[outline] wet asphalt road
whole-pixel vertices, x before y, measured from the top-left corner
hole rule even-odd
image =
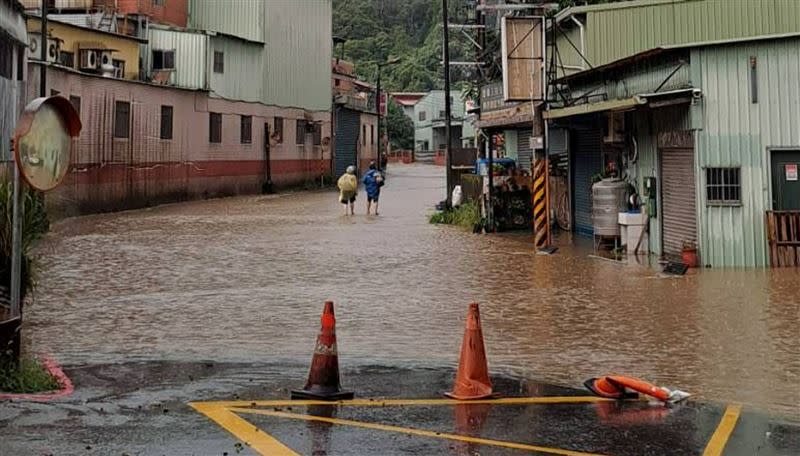
[[[534,256],[528,235],[480,236],[447,227],[428,225],[425,216],[444,194],[443,168],[421,165],[391,166],[378,217],[364,215],[364,194],[359,195],[356,217],[342,217],[333,192],[243,197],[163,206],[147,210],[83,217],[59,222],[38,250],[39,287],[27,312],[27,337],[30,350],[50,352],[62,363],[76,366],[137,361],[306,362],[324,299],[336,300],[341,358],[346,365],[370,363],[402,367],[455,365],[467,302],[480,302],[492,371],[566,385],[580,385],[585,378],[610,373],[628,374],[686,390],[711,401],[737,401],[800,421],[800,387],[800,270],[694,270],[684,278],[661,278],[650,266],[624,266],[587,258],[590,242],[562,237],[557,256]]]
[[[306,372],[306,366],[288,365],[144,362],[87,366],[68,370],[78,389],[72,397],[45,404],[23,403],[0,403],[0,455],[169,455],[226,456],[259,454],[186,404],[192,401],[242,401],[248,409],[254,400],[287,399],[289,389],[302,385]],[[491,404],[474,405],[352,406],[266,406],[254,409],[324,417],[461,435],[548,448],[611,456],[703,455],[720,422],[726,406],[691,400],[670,408],[647,402],[513,405]],[[239,413],[248,423],[244,430],[256,429],[275,438],[300,455],[330,456],[469,455],[493,455],[554,454],[547,452],[524,451],[499,444],[481,444],[341,425]],[[453,372],[449,369],[400,369],[377,366],[361,366],[344,369],[343,386],[355,390],[358,398],[436,398],[451,385]],[[725,446],[724,456],[788,456],[800,453],[800,426],[746,408]],[[583,396],[586,392],[494,375],[494,388],[506,398],[517,396]]]

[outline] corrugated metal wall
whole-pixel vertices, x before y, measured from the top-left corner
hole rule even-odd
[[[146,68],[152,68],[152,50],[175,50],[175,71],[170,77],[170,83],[181,87],[194,88],[207,88],[206,77],[208,69],[208,46],[209,38],[206,34],[187,32],[183,32],[154,28],[150,28],[148,35],[149,43],[143,56],[143,62]]]
[[[601,153],[603,132],[599,125],[588,124],[580,128],[572,129],[571,145],[572,165],[572,197],[574,212],[574,219],[573,230],[577,233],[583,235],[592,235],[594,231],[592,219],[592,176],[602,171],[602,158]]]
[[[264,61],[262,57],[264,50],[264,46],[223,36],[216,36],[211,38],[211,46],[210,59],[214,52],[224,52],[224,73],[218,73],[209,70],[210,85],[213,95],[228,99],[252,102],[260,102],[263,98],[261,78],[264,73]]]
[[[663,45],[692,43],[761,35],[797,32],[800,28],[800,2],[792,0],[758,0],[736,1],[712,0],[679,0],[670,3],[648,4],[644,2],[633,2],[627,6],[606,9],[589,7],[586,16],[587,57],[594,67],[643,51]]]
[[[280,106],[295,106],[313,110],[331,110],[331,75],[330,64],[332,56],[332,0],[269,0],[265,5],[265,32],[266,42],[264,60],[264,85],[263,102]]]
[[[768,264],[764,225],[765,211],[771,208],[768,148],[782,146],[800,147],[800,39],[794,38],[726,46],[699,48],[692,51],[692,79],[703,87],[704,127],[697,135],[698,178],[700,221],[700,252],[704,262],[713,266],[764,266]],[[720,167],[725,166],[741,167],[742,205],[737,207],[706,207],[702,170],[706,167]],[[749,62],[751,55],[757,58],[758,86],[758,103],[751,103],[749,84]],[[800,2],[784,2],[793,4],[800,6]]]
[[[628,169],[630,180],[634,182],[639,194],[644,195],[644,177],[657,177],[660,183],[661,178],[659,169],[657,140],[659,132],[682,131],[691,129],[691,123],[688,108],[684,106],[674,106],[652,110],[640,110],[631,114],[633,121],[633,126],[637,141],[638,157],[635,166]],[[657,217],[650,219],[649,234],[649,251],[660,255],[662,251],[661,246],[661,211],[662,203],[660,193],[656,203],[658,210]]]
[[[357,150],[360,139],[360,113],[352,110],[342,108],[336,111],[336,135],[334,163],[334,178],[336,179],[343,174],[350,165],[357,166]]]
[[[265,0],[238,0],[234,1],[206,0],[190,0],[189,21],[190,28],[201,30],[211,30],[255,42],[264,43],[265,37],[264,32]],[[304,0],[300,4],[309,1]],[[272,0],[267,3],[274,3]]]

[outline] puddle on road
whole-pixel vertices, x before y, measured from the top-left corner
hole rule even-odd
[[[336,300],[341,363],[385,362],[453,365],[457,360],[467,303],[480,302],[491,369],[569,385],[580,385],[585,378],[613,372],[639,376],[716,400],[738,400],[800,418],[800,321],[799,272],[795,270],[696,270],[679,279],[657,279],[652,268],[588,259],[585,245],[563,245],[554,256],[533,256],[528,238],[519,235],[483,236],[427,224],[425,214],[444,194],[442,169],[422,166],[394,166],[381,198],[381,217],[342,217],[334,193],[293,194],[278,198],[246,197],[164,206],[147,210],[85,217],[60,222],[38,250],[41,273],[34,303],[28,308],[28,333],[33,349],[50,351],[67,364],[114,362],[137,359],[256,361],[310,357],[324,299]],[[365,202],[362,193],[356,204],[363,215]]]

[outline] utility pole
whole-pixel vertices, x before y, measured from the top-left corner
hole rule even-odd
[[[47,85],[47,76],[46,78],[47,66],[46,64],[47,60],[48,45],[47,36],[48,21],[47,17],[48,13],[48,0],[42,0],[41,15],[41,28],[40,57],[41,61],[40,72],[40,90],[39,97],[47,97],[46,87]]]
[[[381,165],[382,156],[381,113],[381,66],[382,65],[378,64],[377,84],[377,95],[376,99],[377,113],[377,133],[378,137],[377,142],[377,158],[376,163],[379,170],[383,169]]]
[[[446,197],[447,207],[451,206],[451,198],[453,187],[452,164],[451,137],[451,114],[450,91],[450,69],[449,46],[449,21],[447,0],[442,0],[443,30],[443,52],[444,74],[445,110],[445,143],[446,165],[446,181],[447,193]]]

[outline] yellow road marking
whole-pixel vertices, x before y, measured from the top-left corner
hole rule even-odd
[[[515,449],[532,451],[563,456],[603,456],[596,453],[590,453],[531,445],[512,442],[472,437],[447,433],[443,433],[396,426],[342,419],[267,410],[246,408],[231,408],[232,412],[261,415],[309,421],[316,421],[349,426],[421,436],[479,444],[497,446]]]
[[[301,456],[284,445],[272,436],[261,431],[256,427],[227,408],[223,406],[216,405],[212,403],[190,403],[189,405],[210,419],[218,424],[254,450],[263,455],[278,456]]]
[[[202,402],[193,404],[206,404],[229,407],[246,407],[250,406],[265,407],[276,407],[322,405],[353,406],[423,406],[427,405],[440,406],[467,404],[493,404],[497,405],[536,404],[572,404],[606,402],[611,400],[593,396],[554,396],[552,397],[516,397],[465,401],[449,399],[360,399],[337,401],[329,401],[309,400],[227,401]]]
[[[730,404],[727,408],[717,428],[708,443],[703,453],[703,456],[721,456],[728,441],[738,421],[742,408],[741,404]]]

